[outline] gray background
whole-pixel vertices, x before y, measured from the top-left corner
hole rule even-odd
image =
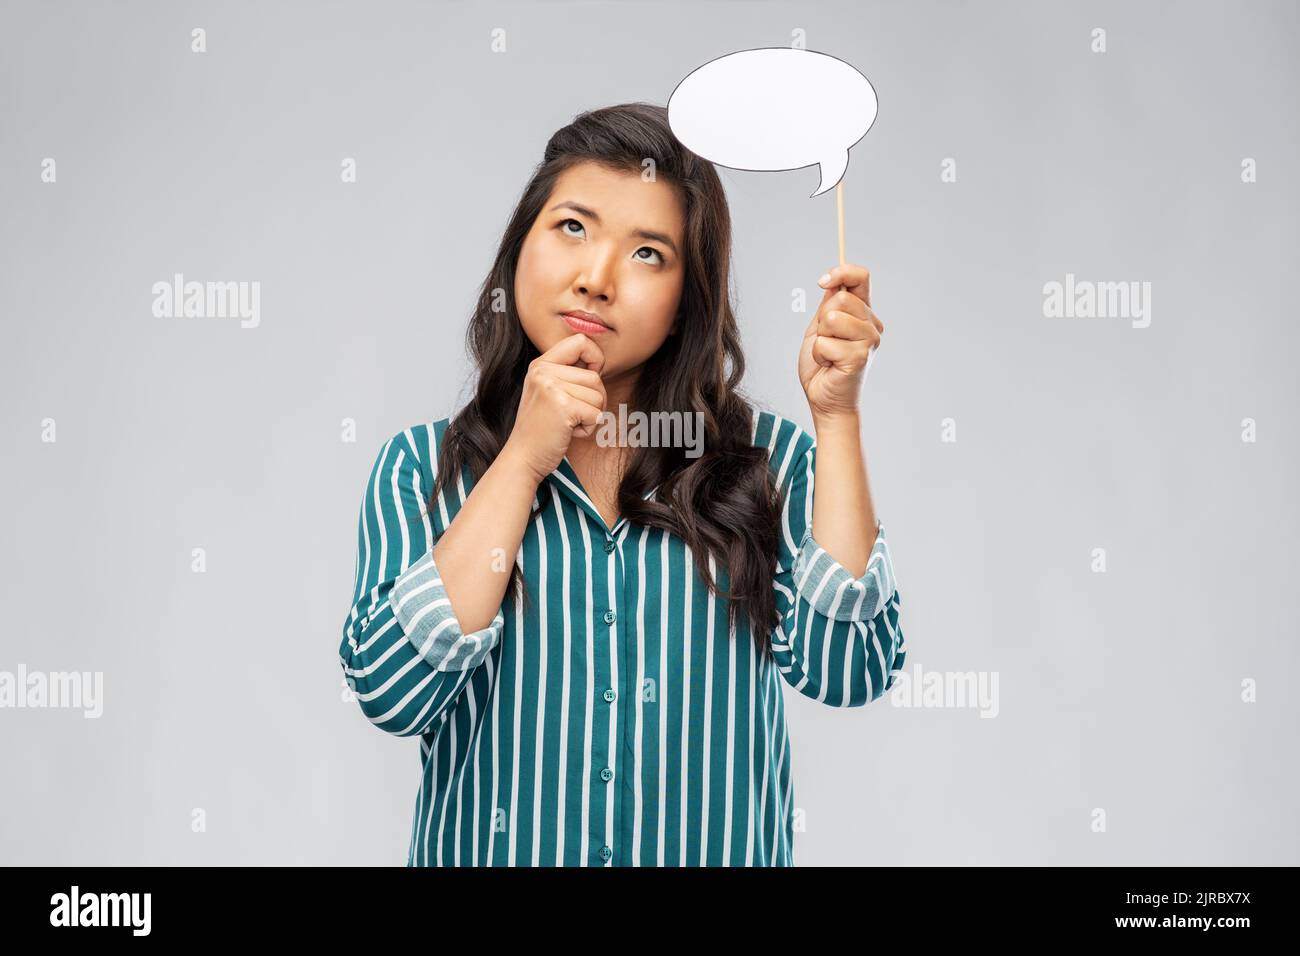
[[[1297,12],[1294,3],[535,3],[524,5],[367,3],[20,3],[0,13],[0,306],[5,320],[2,669],[103,671],[105,713],[0,709],[0,861],[49,864],[404,863],[418,780],[418,742],[379,733],[343,695],[336,652],[353,585],[357,511],[377,448],[398,429],[453,413],[465,396],[464,324],[507,217],[549,134],[583,109],[643,98],[660,104],[692,68],[731,50],[789,44],[792,28],[872,79],[882,110],[845,175],[848,258],[873,270],[873,302],[888,331],[863,392],[868,474],[897,564],[910,669],[999,672],[1000,715],[986,720],[970,709],[828,708],[786,689],[797,799],[808,821],[795,846],[798,864],[1297,864],[1296,665],[1296,433]],[[790,313],[790,293],[836,262],[834,191],[814,199],[816,167],[781,174],[722,170],[735,218],[736,288],[754,398],[810,428],[794,364],[807,316]],[[177,272],[191,279],[261,281],[261,320],[154,318],[151,285]],[[1152,282],[1152,321],[1044,318],[1042,285],[1070,273],[1087,280]],[[208,30],[208,53],[189,52],[192,27]],[[345,156],[357,157],[359,182],[339,182]],[[492,28],[507,28],[507,53],[489,52]],[[40,182],[42,158],[57,159],[58,184]],[[957,159],[958,182],[939,182],[944,157]],[[1239,181],[1246,156],[1258,160],[1258,183]],[[207,549],[207,573],[190,572],[193,547]],[[1108,572],[1090,571],[1092,548],[1106,548]],[[958,442],[940,442],[940,421],[956,419]],[[1258,442],[1241,442],[1242,418],[1258,421]],[[359,423],[356,443],[339,440],[344,417]],[[57,444],[40,442],[45,417],[57,420]],[[1089,50],[1096,26],[1107,29],[1107,53]],[[1244,678],[1258,680],[1258,702],[1241,702]],[[191,832],[194,807],[206,810],[207,832]]]

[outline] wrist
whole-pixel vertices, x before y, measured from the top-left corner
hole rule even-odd
[[[860,436],[861,420],[856,409],[851,411],[829,412],[814,412],[812,416],[815,433],[819,439],[827,437],[833,438],[843,436]]]
[[[529,486],[530,494],[536,490],[546,476],[539,473],[538,469],[529,462],[528,456],[512,445],[508,439],[493,464],[493,468],[500,465],[504,473],[516,479],[525,481]]]

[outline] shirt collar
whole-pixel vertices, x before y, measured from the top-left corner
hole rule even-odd
[[[559,493],[567,496],[585,512],[609,538],[616,538],[626,531],[628,520],[626,516],[621,516],[612,529],[608,528],[598,510],[585,491],[581,482],[566,455],[557,467],[546,479]],[[642,500],[649,500],[659,489],[662,485],[656,485],[642,495]],[[540,486],[535,500],[537,507],[541,505],[541,491]]]

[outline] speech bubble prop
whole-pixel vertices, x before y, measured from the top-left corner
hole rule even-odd
[[[820,195],[839,183],[848,165],[848,150],[865,136],[877,117],[878,103],[874,88],[861,72],[838,58],[813,51],[781,47],[746,50],[725,55],[698,67],[678,84],[668,102],[669,123],[679,141],[694,153],[718,165],[742,170],[761,171],[791,170],[819,164],[821,181],[813,196]]]

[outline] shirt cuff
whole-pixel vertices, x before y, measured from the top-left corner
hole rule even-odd
[[[397,577],[392,588],[390,597],[394,615],[409,640],[430,665],[440,671],[464,671],[479,665],[499,641],[504,624],[504,616],[501,609],[488,627],[468,634],[463,633],[454,612],[430,550]]]
[[[793,577],[797,593],[824,616],[838,620],[853,621],[869,621],[879,614],[895,591],[894,573],[883,529],[883,524],[878,518],[876,539],[863,575],[855,580],[845,567],[833,559],[813,538],[811,525],[805,530],[793,568]]]

